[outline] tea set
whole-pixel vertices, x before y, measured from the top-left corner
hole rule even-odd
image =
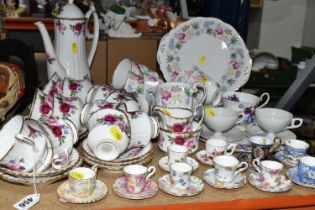
[[[294,133],[288,133],[288,129],[301,127],[303,119],[293,117],[292,113],[281,109],[265,107],[271,98],[268,92],[258,96],[237,90],[246,83],[250,74],[251,62],[248,52],[243,41],[232,27],[215,18],[193,18],[171,30],[160,42],[157,58],[166,83],[160,78],[159,74],[140,64],[127,58],[120,61],[114,72],[111,85],[94,85],[90,79],[89,69],[96,49],[98,38],[98,19],[93,5],[85,16],[70,0],[54,18],[56,45],[56,53],[43,23],[36,23],[43,38],[46,51],[49,81],[42,90],[37,89],[27,117],[17,115],[10,119],[0,131],[0,137],[5,140],[0,148],[0,177],[11,182],[28,184],[37,183],[52,181],[68,177],[56,190],[61,202],[80,203],[89,203],[98,201],[104,198],[108,192],[107,186],[96,177],[98,169],[121,176],[113,182],[113,190],[118,196],[129,199],[143,199],[155,196],[159,190],[174,196],[193,196],[203,192],[206,183],[215,188],[234,189],[244,187],[248,182],[257,189],[268,192],[282,192],[290,190],[293,182],[303,186],[315,188],[315,158],[307,155],[308,143],[297,139]],[[158,161],[159,167],[168,173],[153,181],[157,168],[148,165],[154,157],[154,148],[151,139],[157,139],[158,148],[167,154]],[[85,26],[92,14],[94,21],[94,38],[88,58],[85,57],[85,33],[91,37]],[[200,178],[192,174],[199,168],[199,162],[210,166]],[[247,160],[238,159],[236,153],[250,154]],[[205,140],[205,150],[199,150],[199,138]],[[291,167],[285,177],[285,166]],[[92,168],[81,166],[83,161]],[[76,144],[80,144],[80,151],[75,148]],[[191,156],[194,152],[197,160]]]

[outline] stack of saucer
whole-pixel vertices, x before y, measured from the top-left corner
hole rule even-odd
[[[18,183],[28,185],[34,184],[34,180],[33,175],[35,178],[35,183],[54,182],[68,176],[69,171],[73,169],[74,168],[81,166],[83,163],[83,159],[79,157],[79,152],[75,149],[74,149],[69,157],[70,161],[68,165],[65,167],[60,169],[56,169],[52,167],[49,168],[43,171],[34,173],[32,172],[21,172],[12,170],[4,167],[0,167],[0,178],[13,183]]]
[[[117,159],[110,161],[100,160],[102,159],[97,158],[93,152],[89,147],[87,141],[88,140],[84,140],[81,145],[82,153],[81,153],[84,160],[87,164],[92,165],[98,165],[99,168],[102,168],[109,172],[115,173],[119,173],[122,172],[123,168],[128,165],[135,164],[147,165],[152,159],[153,157],[153,147],[151,143],[144,147],[135,147],[125,151],[124,153],[120,154],[120,155]]]

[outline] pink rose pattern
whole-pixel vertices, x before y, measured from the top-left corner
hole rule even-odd
[[[169,39],[167,43],[163,43],[161,50],[163,50],[164,55],[159,56],[159,60],[165,59],[165,65],[161,68],[166,71],[162,73],[168,73],[168,78],[172,81],[178,81],[187,79],[179,75],[179,64],[181,60],[179,53],[183,46],[192,39],[198,36],[206,34],[221,40],[225,42],[231,51],[229,59],[229,67],[226,74],[222,78],[220,84],[224,85],[223,91],[233,88],[233,85],[237,82],[238,78],[248,73],[249,69],[242,60],[245,60],[245,55],[243,42],[235,35],[231,28],[219,22],[210,20],[206,21],[202,20],[197,20],[188,25],[184,25],[177,30],[177,33]],[[165,58],[162,57],[165,55]],[[189,75],[185,75],[185,77]]]
[[[69,80],[68,88],[70,91],[70,96],[72,97],[76,97],[77,94],[82,90],[83,86],[80,82],[81,81],[75,80]]]
[[[85,23],[83,22],[79,22],[73,25],[70,24],[70,28],[74,33],[76,36],[82,35],[80,34],[84,32],[84,27]]]
[[[109,125],[116,125],[123,130],[128,134],[129,132],[129,126],[125,121],[126,118],[122,115],[112,114],[106,114],[103,118],[97,119],[97,122],[102,124]]]
[[[197,133],[193,133],[181,134],[171,133],[173,134],[167,134],[167,139],[169,144],[175,144],[182,145],[188,148],[190,152],[197,148],[197,142],[199,138],[199,134],[198,136]],[[159,140],[158,142],[161,148],[163,148],[163,146],[165,139],[162,134],[161,136],[160,134]]]
[[[12,159],[10,160],[6,163],[0,163],[0,166],[7,168],[14,171],[20,172],[25,170],[25,167],[23,165],[25,162],[23,158],[19,159]]]
[[[71,132],[69,127],[65,125],[65,124],[61,122],[57,119],[53,118],[48,118],[44,123],[50,130],[54,137],[59,141],[59,145],[62,145],[65,141],[70,132]]]

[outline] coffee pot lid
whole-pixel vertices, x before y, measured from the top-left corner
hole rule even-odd
[[[73,1],[74,0],[68,0],[68,3],[64,5],[62,5],[62,7],[60,11],[60,13],[55,15],[55,18],[68,19],[84,19],[85,17],[85,16],[79,7],[74,4]]]

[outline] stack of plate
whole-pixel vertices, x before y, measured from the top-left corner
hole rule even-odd
[[[40,172],[33,174],[33,172],[27,173],[29,172],[22,172],[11,170],[7,168],[3,167],[0,167],[0,178],[13,183],[18,183],[22,184],[29,185],[33,184],[35,180],[35,183],[52,182],[51,183],[61,179],[68,176],[68,172],[73,168],[81,166],[83,162],[83,161],[82,157],[81,159],[79,153],[76,149],[73,149],[70,156],[70,160],[69,164],[65,167],[61,169],[55,169],[51,167],[41,172]],[[35,175],[35,179],[34,178]]]
[[[121,173],[124,167],[131,164],[138,164],[145,165],[149,163],[152,159],[153,157],[153,146],[151,143],[144,147],[136,147],[128,150],[121,154],[117,159],[110,161],[105,161],[98,158],[97,158],[89,147],[87,143],[87,140],[84,140],[81,145],[82,151],[82,156],[85,162],[90,165],[96,165],[100,168],[102,168],[109,172],[116,173]]]

